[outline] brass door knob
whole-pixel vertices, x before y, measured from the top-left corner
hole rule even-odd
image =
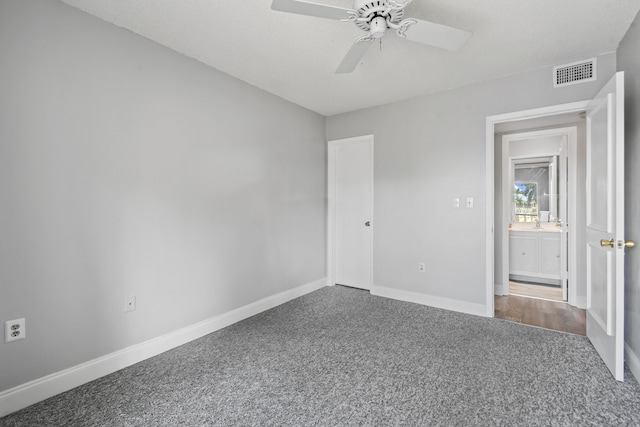
[[[608,246],[613,248],[614,246],[614,239],[612,238],[609,240],[601,239],[600,241],[600,245],[604,247]]]
[[[622,249],[623,248],[631,248],[635,247],[635,242],[632,240],[628,240],[624,241],[620,239],[617,243],[618,248]],[[608,246],[613,248],[614,246],[614,240],[613,238],[609,240],[603,239],[600,240],[600,245],[604,247]]]

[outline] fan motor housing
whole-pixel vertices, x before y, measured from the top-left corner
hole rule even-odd
[[[370,33],[371,37],[378,38],[382,37],[386,33],[387,25],[386,20],[382,17],[379,16],[372,19],[370,24],[371,30],[370,28]]]
[[[382,17],[393,23],[399,22],[404,17],[404,9],[393,9],[389,10],[389,2],[386,0],[354,0],[354,10],[358,13],[361,18],[365,18],[367,21],[356,21],[356,25],[361,29],[368,32],[371,28],[371,22],[377,17]],[[383,16],[384,12],[388,10],[388,16]]]

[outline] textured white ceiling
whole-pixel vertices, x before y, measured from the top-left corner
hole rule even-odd
[[[544,66],[564,64],[615,50],[640,8],[639,0],[415,0],[406,9],[405,17],[414,17],[471,31],[474,35],[460,51],[450,52],[400,39],[391,31],[369,50],[353,74],[337,75],[333,72],[356,38],[363,33],[354,24],[272,11],[269,0],[61,0],[66,3],[198,60],[230,75],[290,101],[327,116],[462,86]],[[314,0],[319,3],[351,8],[351,0]]]

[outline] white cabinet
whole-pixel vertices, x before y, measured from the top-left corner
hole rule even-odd
[[[523,232],[524,233],[510,232],[510,258],[509,256],[510,265],[509,270],[510,274],[535,274],[540,270],[539,265],[539,246],[538,237],[535,233]]]
[[[510,230],[509,233],[510,254],[509,259],[509,274],[515,276],[524,276],[524,278],[537,278],[559,280],[561,279],[560,237],[562,233],[550,231],[516,231]]]
[[[560,237],[560,233],[540,233],[539,241],[540,247],[540,258],[541,262],[540,269],[541,273],[550,275],[556,278],[560,279],[561,271]]]

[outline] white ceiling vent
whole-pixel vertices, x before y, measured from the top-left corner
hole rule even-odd
[[[553,83],[554,87],[559,87],[596,80],[597,76],[596,71],[596,58],[592,58],[590,59],[554,67],[553,72]]]

